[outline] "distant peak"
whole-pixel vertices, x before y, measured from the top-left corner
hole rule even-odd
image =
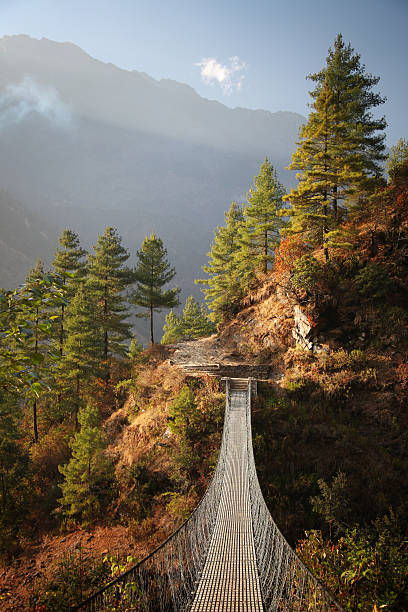
[[[69,41],[57,41],[49,39],[45,37],[38,38],[25,34],[16,34],[12,35],[4,35],[0,40],[0,42],[5,42],[9,44],[16,44],[28,46],[37,46],[41,45],[43,47],[62,47],[67,48],[73,51],[78,55],[91,57],[89,54],[76,44]]]
[[[159,83],[169,89],[176,89],[183,90],[184,93],[188,92],[196,96],[200,95],[194,90],[194,88],[187,84],[182,82],[177,81],[173,79],[165,78],[161,79],[160,79]]]

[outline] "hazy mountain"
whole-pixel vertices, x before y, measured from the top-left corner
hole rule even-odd
[[[56,228],[51,226],[40,216],[16,200],[7,191],[0,191],[0,209],[1,213],[0,234],[0,287],[11,288],[24,281],[25,275],[40,256],[48,260],[52,255],[55,243]]]
[[[190,86],[169,80],[157,81],[140,72],[126,71],[94,59],[73,44],[33,39],[23,35],[1,38],[0,45],[0,188],[8,190],[59,231],[68,226],[79,232],[86,248],[96,240],[96,236],[109,224],[118,228],[128,249],[133,253],[139,248],[144,236],[154,230],[163,238],[178,273],[177,280],[187,294],[199,294],[192,280],[199,275],[215,226],[223,222],[223,213],[234,199],[243,199],[263,159],[268,156],[276,166],[282,181],[288,184],[294,179],[284,168],[288,163],[302,116],[292,113],[231,109],[219,103],[201,98]],[[0,270],[0,285],[9,283],[14,272],[6,275]],[[48,254],[42,251],[37,254],[44,257]],[[22,277],[16,270],[16,281]]]

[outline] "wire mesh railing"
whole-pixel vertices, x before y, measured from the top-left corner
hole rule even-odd
[[[231,442],[229,434],[231,422],[230,379],[226,379],[226,407],[222,440],[218,462],[213,477],[205,495],[190,517],[162,544],[144,559],[71,610],[89,612],[93,611],[120,612],[183,612],[190,609],[201,577],[216,524],[226,469],[226,463]],[[256,389],[256,381],[248,380],[245,422],[246,420],[246,448],[248,455],[248,475],[251,516],[256,561],[264,612],[280,611],[312,612],[339,611],[343,610],[320,581],[316,579],[295,553],[277,527],[265,503],[257,477],[252,445],[251,420],[251,398]]]
[[[277,527],[266,505],[259,483],[256,470],[252,444],[251,413],[252,391],[256,381],[250,380],[247,398],[247,441],[252,522],[255,549],[261,590],[265,612],[269,612],[282,610],[286,611],[307,612],[341,611],[342,609],[321,582],[313,575],[296,554]]]
[[[124,573],[100,589],[86,600],[71,608],[72,611],[94,612],[98,611],[121,612],[171,612],[188,610],[191,605],[206,558],[213,531],[215,526],[221,493],[227,452],[230,415],[229,388],[229,381],[226,380],[226,407],[222,440],[218,462],[208,489],[200,503],[188,519],[163,543],[149,555]]]

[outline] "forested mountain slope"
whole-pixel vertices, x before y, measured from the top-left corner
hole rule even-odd
[[[135,252],[146,234],[154,231],[164,239],[178,273],[178,282],[183,287],[191,285],[204,261],[212,229],[222,221],[224,211],[233,199],[243,199],[259,163],[267,155],[274,161],[285,182],[292,183],[291,174],[283,169],[288,163],[298,129],[303,119],[300,115],[285,112],[273,113],[230,108],[202,98],[186,85],[168,80],[155,81],[143,73],[122,70],[94,59],[73,44],[31,39],[26,36],[11,36],[0,40],[0,185],[57,226],[58,232],[68,226],[77,231],[87,247],[106,226],[117,227],[130,251]],[[189,253],[188,262],[183,255]]]
[[[378,78],[366,73],[358,54],[338,35],[321,71],[310,77],[314,82],[312,111],[301,133],[291,166],[300,171],[296,188],[285,194],[272,163],[265,158],[250,188],[245,207],[234,201],[214,235],[202,285],[211,316],[190,299],[179,317],[171,310],[166,318],[165,337],[171,344],[142,348],[132,335],[127,319],[128,299],[151,310],[142,255],[138,275],[128,265],[128,253],[117,230],[108,226],[88,256],[74,231],[63,232],[54,268],[58,275],[46,273],[39,263],[18,291],[1,291],[0,328],[0,521],[1,603],[7,609],[65,610],[149,551],[187,515],[202,496],[217,459],[225,398],[221,383],[207,373],[258,377],[260,394],[253,407],[253,443],[261,487],[276,523],[314,574],[328,586],[345,610],[408,610],[408,478],[408,142],[401,138],[387,159],[387,177],[383,174],[385,120],[370,113],[384,100],[376,90]],[[142,248],[145,256],[156,243],[151,268],[173,284],[173,273],[156,236],[150,235]],[[185,260],[190,263],[193,232],[178,243]],[[186,233],[208,213],[205,209],[182,227]],[[137,281],[139,295],[126,296],[127,288]],[[178,291],[171,287],[167,305],[173,304]],[[57,119],[67,118],[59,107]]]

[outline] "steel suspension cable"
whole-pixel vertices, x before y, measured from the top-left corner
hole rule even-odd
[[[252,445],[251,415],[252,389],[256,381],[250,380],[247,399],[247,446],[249,470],[249,484],[251,501],[253,534],[261,589],[265,611],[269,612],[281,610],[288,611],[311,611],[315,612],[332,611],[342,611],[342,609],[325,587],[310,571],[295,553],[278,528],[267,507],[258,481]]]
[[[162,544],[148,556],[71,610],[123,612],[137,611],[156,612],[182,612],[190,610],[207,558],[218,516],[223,489],[228,480],[225,476],[229,457],[231,456],[233,435],[230,436],[231,421],[230,380],[226,379],[226,405],[223,434],[218,462],[213,477],[205,495],[190,517]],[[253,539],[263,605],[265,612],[280,611],[317,612],[342,610],[321,582],[317,580],[292,549],[277,527],[266,505],[259,484],[253,455],[251,425],[251,400],[254,381],[248,381],[245,419],[246,434],[247,472]]]
[[[192,602],[207,554],[215,524],[220,500],[226,460],[230,417],[229,384],[227,379],[226,384],[226,406],[222,439],[218,461],[212,479],[204,497],[190,516],[169,538],[145,558],[115,579],[100,589],[86,600],[71,608],[72,611],[97,612],[101,611],[120,612],[140,611],[153,612],[172,612],[188,610]]]

